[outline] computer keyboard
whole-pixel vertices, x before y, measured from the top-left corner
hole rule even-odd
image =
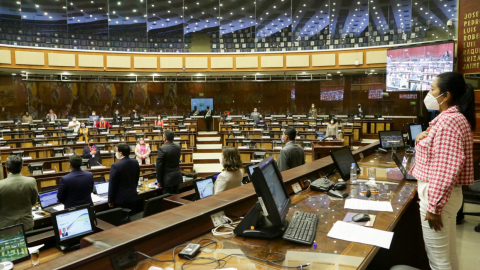
[[[308,245],[311,245],[315,239],[318,220],[318,216],[307,212],[296,211],[292,217],[283,235],[283,239],[297,243]]]

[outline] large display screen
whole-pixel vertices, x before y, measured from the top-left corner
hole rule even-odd
[[[321,101],[332,101],[343,100],[344,93],[344,89],[340,89],[324,90],[322,88],[321,93]]]
[[[417,99],[417,94],[400,94],[399,97],[401,99]]]
[[[391,49],[387,51],[387,91],[426,91],[431,89],[431,85],[436,76],[442,73],[453,71],[453,65],[454,43],[445,43],[441,44],[413,47],[396,49]]]
[[[369,90],[368,97],[370,99],[382,99],[382,95],[383,91],[382,89],[376,89],[372,90]]]
[[[213,110],[213,98],[192,98],[191,101],[191,111],[195,110],[194,109],[194,106],[196,106],[199,111],[203,111],[207,109],[207,106],[209,106],[210,110],[214,111]]]

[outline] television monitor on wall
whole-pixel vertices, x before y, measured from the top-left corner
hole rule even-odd
[[[401,99],[417,99],[417,94],[400,94],[399,97]]]
[[[382,97],[383,89],[375,89],[373,90],[369,90],[368,97],[370,99],[382,99]]]
[[[334,101],[343,100],[344,92],[344,90],[342,89],[340,90],[321,90],[321,101]]]
[[[387,91],[430,91],[432,83],[436,76],[441,73],[453,71],[454,42],[438,44],[390,49],[387,52],[387,77],[386,81],[387,87]]]
[[[194,106],[197,106],[197,108],[199,111],[203,111],[207,109],[207,106],[209,106],[210,110],[214,111],[213,110],[213,98],[192,98],[191,101],[191,110],[192,112],[194,110]]]

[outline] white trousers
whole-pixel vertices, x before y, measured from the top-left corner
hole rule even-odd
[[[422,181],[418,181],[418,192],[420,200],[420,215],[425,246],[431,269],[436,270],[445,270],[449,269],[454,270],[459,270],[458,260],[456,250],[456,216],[462,204],[463,198],[462,190],[461,186],[456,186],[454,187],[450,198],[443,208],[441,216],[443,225],[441,231],[437,232],[429,227],[428,221],[424,221],[426,215],[426,211],[428,203],[428,183]]]

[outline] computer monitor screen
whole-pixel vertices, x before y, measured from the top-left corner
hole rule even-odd
[[[250,178],[252,174],[253,176],[254,168],[257,164],[252,164],[247,166],[248,171],[247,173],[249,176]]]
[[[46,208],[48,207],[59,203],[57,196],[58,190],[54,190],[49,192],[41,193],[39,194],[39,198],[40,204],[42,208]]]
[[[278,212],[282,212],[283,209],[286,201],[287,200],[287,196],[284,190],[283,184],[278,176],[278,175],[274,167],[272,162],[271,162],[266,165],[261,167],[261,171],[267,183],[269,188],[278,210]]]
[[[104,176],[100,176],[98,177],[94,177],[94,179],[93,179],[95,184],[100,183],[105,183],[106,181],[105,182],[105,178]]]
[[[104,194],[108,193],[109,187],[109,182],[107,182],[103,183],[95,184],[95,188],[98,195]]]
[[[27,247],[26,240],[24,232],[23,224],[19,224],[13,226],[7,227],[0,230],[0,262],[9,261],[16,263],[26,259],[30,258],[30,254]]]
[[[213,195],[214,183],[213,178],[207,178],[205,179],[199,180],[195,182],[195,187],[200,199],[202,199]]]
[[[423,131],[422,126],[421,124],[413,124],[409,125],[409,132],[410,144],[413,145],[415,144],[416,137]]]
[[[381,131],[378,133],[381,146],[385,149],[390,149],[394,146],[397,148],[404,148],[404,144],[403,135],[401,131],[399,130],[393,130],[391,131]]]
[[[58,236],[60,241],[72,238],[79,235],[82,235],[93,232],[93,229],[88,209],[89,208],[85,207],[73,211],[69,211],[60,213],[55,215],[54,221],[56,226],[55,226],[58,230]]]
[[[350,170],[353,162],[354,163],[355,163],[357,170],[358,173],[360,171],[359,167],[354,158],[349,147],[347,146],[346,146],[339,149],[333,150],[330,153],[330,154],[335,165],[337,170],[344,181],[351,179],[350,178]]]

